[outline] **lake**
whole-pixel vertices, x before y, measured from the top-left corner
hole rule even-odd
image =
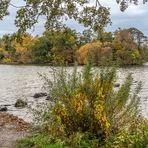
[[[44,82],[43,81],[39,76],[39,72],[41,74],[47,74],[49,78],[50,77],[52,76],[50,70],[51,72],[51,67],[45,66],[33,66],[7,65],[0,65],[0,105],[8,104],[9,105],[10,104],[11,106],[8,106],[9,111],[8,112],[12,113],[28,121],[30,120],[30,114],[28,114],[26,109],[18,109],[13,106],[17,99],[25,99],[29,101],[27,102],[40,102],[45,101],[45,97],[38,99],[34,99],[33,96],[35,93],[42,92],[44,91],[43,86],[42,88]],[[141,98],[141,110],[144,117],[148,118],[148,65],[143,65],[145,66],[136,67],[132,67],[120,68],[118,71],[118,82],[122,82],[125,77],[128,73],[133,73],[134,83],[135,81],[134,86],[137,82],[138,81],[142,81],[143,86],[140,94]],[[72,67],[68,67],[67,70],[70,71],[72,70]],[[80,70],[83,67],[79,67]]]

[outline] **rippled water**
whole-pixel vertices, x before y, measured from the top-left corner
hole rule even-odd
[[[49,77],[51,77],[51,73],[50,72],[51,68],[47,66],[25,66],[5,65],[0,65],[0,105],[7,104],[14,104],[16,100],[21,98],[26,99],[29,101],[36,101],[32,96],[36,93],[45,91],[42,89],[43,83],[43,82],[39,76],[38,73],[44,73],[48,74]],[[140,96],[141,94],[141,109],[144,116],[148,118],[148,67],[146,64],[145,66],[137,67],[120,68],[118,71],[119,79],[122,83],[123,78],[130,72],[133,73],[134,81],[138,81],[141,80],[143,84],[142,90]],[[8,107],[9,111],[10,112],[27,120],[29,119],[29,114],[26,113],[26,109],[16,109],[13,105]],[[68,67],[68,71],[72,71],[72,67]],[[44,100],[46,99],[44,98],[40,98],[40,100],[38,98],[38,102],[39,101]]]

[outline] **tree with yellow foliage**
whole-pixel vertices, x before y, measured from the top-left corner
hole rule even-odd
[[[0,40],[1,55],[1,60],[0,62],[3,63],[11,63],[15,61],[16,60],[16,56],[15,51],[14,44],[13,40],[14,42],[14,34],[10,35],[11,34],[7,34],[3,36]]]
[[[99,65],[103,58],[106,58],[111,55],[112,50],[111,45],[111,43],[107,42],[103,43],[99,41],[93,41],[95,42],[88,43],[79,48],[76,52],[76,55],[78,63],[82,65],[87,63],[87,60],[90,55],[91,57],[92,58],[95,65]]]
[[[22,42],[20,42],[15,39],[14,43],[14,47],[16,50],[17,57],[17,61],[20,63],[27,64],[25,63],[30,63],[32,62],[31,53],[31,47],[35,44],[36,40],[37,39],[33,37],[29,34],[25,33],[26,34],[22,34],[21,39],[22,37],[21,41]]]

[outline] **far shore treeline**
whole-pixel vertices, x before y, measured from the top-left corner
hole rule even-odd
[[[76,31],[66,27],[65,27],[54,30],[46,30],[42,36],[31,36],[30,34],[26,33],[21,34],[21,38],[16,38],[16,33],[12,34],[6,34],[0,38],[0,63],[3,64],[47,64],[51,65],[63,63],[68,65],[72,65],[76,60],[80,66],[86,64],[87,59],[90,55],[92,57],[94,65],[98,66],[105,62],[110,63],[117,63],[120,65],[140,65],[148,61],[148,40],[146,36],[139,30],[135,28],[118,29],[114,32],[106,32],[102,29],[95,32],[91,30],[85,30],[81,33],[77,33]]]

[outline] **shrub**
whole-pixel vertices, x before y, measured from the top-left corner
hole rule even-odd
[[[4,56],[5,58],[5,53],[3,49],[1,47],[0,49],[0,61],[3,60]]]
[[[80,74],[77,70],[76,66],[72,74],[68,74],[68,72],[63,68],[56,72],[54,70],[54,74],[53,81],[45,77],[46,81],[46,85],[50,87],[50,93],[52,97],[50,104],[44,112],[40,131],[43,133],[49,134],[49,139],[50,143],[59,144],[60,140],[60,146],[67,147],[88,147],[92,148],[97,147],[109,147],[113,145],[118,146],[126,146],[129,142],[133,147],[136,142],[144,144],[147,140],[147,129],[146,122],[142,124],[143,120],[139,120],[139,99],[138,94],[141,87],[141,83],[139,83],[135,90],[131,92],[132,80],[131,74],[128,75],[125,81],[118,90],[114,90],[114,83],[117,77],[116,74],[116,68],[109,68],[107,67],[102,69],[98,72],[93,73],[92,71],[91,65],[89,62]],[[136,140],[140,135],[141,137],[138,142]],[[146,130],[145,134],[143,135],[144,130]],[[141,130],[139,133],[139,129]]]
[[[13,61],[9,58],[5,58],[2,60],[2,64],[3,63],[7,64],[12,62]]]
[[[113,132],[117,133],[121,131],[126,128],[129,129],[133,121],[132,119],[137,120],[139,114],[138,109],[139,99],[138,94],[141,86],[140,82],[133,94],[130,93],[132,82],[132,78],[130,74],[127,77],[125,82],[121,86],[118,91],[115,91],[113,86],[116,79],[116,68],[103,68],[100,73],[96,74],[96,75],[92,73],[90,64],[87,64],[82,73],[78,73],[76,67],[72,75],[68,75],[66,71],[63,69],[55,75],[54,81],[47,81],[51,88],[50,92],[53,99],[52,102],[52,106],[47,118],[46,121],[47,124],[44,124],[45,128],[55,139],[59,139],[63,140],[70,145],[77,146],[81,144],[81,140],[86,139],[86,136],[88,141],[95,140],[97,144],[104,144],[109,135]]]
[[[132,125],[131,123],[131,128],[124,129],[117,134],[115,135],[111,134],[109,138],[106,143],[106,147],[115,148],[113,147],[117,147],[121,146],[119,147],[136,148],[147,148],[148,144],[148,121],[146,119],[140,118],[135,122],[134,119]]]

